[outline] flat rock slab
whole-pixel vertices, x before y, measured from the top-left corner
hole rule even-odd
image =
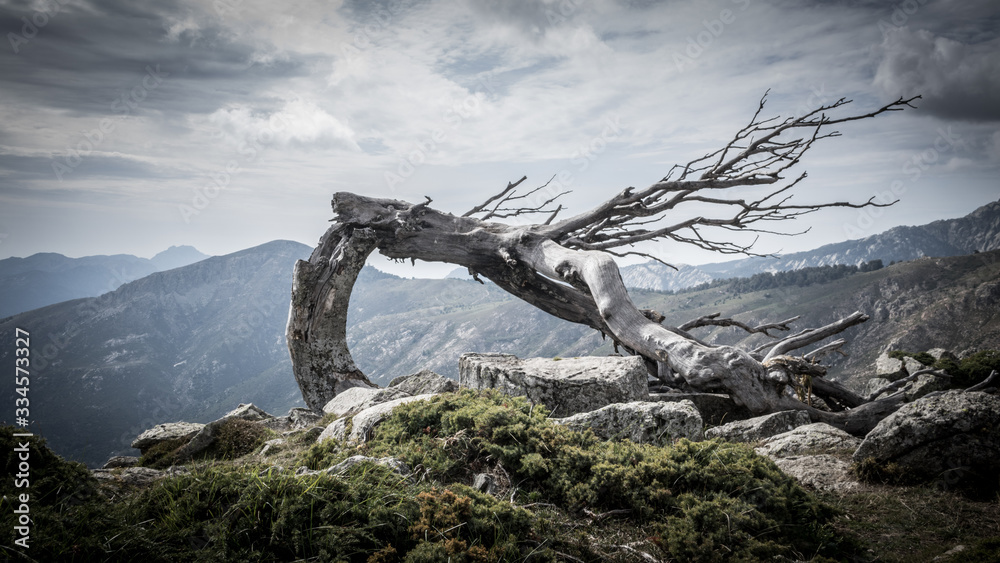
[[[800,410],[792,410],[774,413],[741,421],[736,421],[720,426],[708,429],[705,433],[706,438],[720,438],[734,442],[757,442],[811,423],[811,420],[807,412]]]
[[[680,438],[698,441],[702,439],[702,419],[694,404],[688,400],[679,402],[636,402],[612,404],[590,412],[582,413],[559,419],[551,419],[554,423],[577,429],[590,429],[599,437],[606,440],[625,439],[638,443],[668,444]]]
[[[921,480],[942,479],[944,483],[957,482],[968,477],[993,475],[994,483],[1000,468],[1000,397],[986,393],[950,391],[903,405],[899,410],[882,420],[865,438],[854,454],[854,461],[859,462],[869,459],[881,464],[897,463],[913,477]]]
[[[495,389],[512,396],[524,396],[534,403],[544,404],[555,416],[566,416],[595,410],[610,404],[646,400],[648,396],[647,371],[643,360],[639,357],[586,357],[559,359],[547,358],[531,358],[523,360],[508,354],[464,354],[460,360],[460,386],[475,389]]]
[[[819,491],[840,492],[848,492],[858,490],[862,485],[851,476],[849,463],[836,457],[826,454],[814,455],[791,456],[774,460],[775,464],[785,473],[804,485]]]
[[[839,429],[824,423],[814,423],[798,427],[788,432],[776,435],[765,440],[761,446],[754,448],[756,452],[767,457],[774,459],[798,455],[842,452],[843,453],[853,453],[858,446],[861,440]]]
[[[204,428],[205,424],[182,422],[168,423],[160,424],[143,432],[132,442],[131,447],[143,451],[155,445],[167,440],[182,438],[191,438]]]
[[[382,403],[410,396],[412,395],[401,388],[382,388],[353,387],[338,394],[323,407],[324,413],[340,417],[354,414],[376,405]]]

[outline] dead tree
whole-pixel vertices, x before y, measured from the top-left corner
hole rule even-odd
[[[668,385],[701,391],[723,391],[755,413],[804,408],[814,418],[857,433],[867,430],[902,403],[901,397],[870,402],[821,377],[825,371],[815,359],[839,348],[843,342],[827,344],[802,357],[790,355],[867,320],[861,311],[824,327],[804,331],[754,351],[705,343],[687,332],[699,326],[726,324],[754,332],[785,331],[794,319],[752,328],[732,320],[705,317],[679,327],[663,326],[661,314],[637,309],[629,297],[613,257],[632,254],[660,260],[633,248],[638,243],[668,239],[727,254],[757,255],[753,247],[726,240],[729,231],[783,234],[767,226],[831,207],[880,207],[892,203],[838,201],[801,204],[793,200],[793,191],[807,177],[804,172],[785,178],[817,141],[840,135],[829,127],[906,108],[917,98],[900,99],[868,113],[835,117],[850,100],[841,99],[797,117],[762,119],[766,93],[751,120],[723,147],[681,166],[675,165],[664,178],[643,189],[627,188],[597,207],[558,221],[562,206],[551,207],[563,193],[546,196],[543,187],[519,193],[524,177],[461,216],[432,209],[428,200],[418,204],[341,192],[333,195],[333,222],[308,261],[296,263],[287,338],[297,380],[309,407],[319,409],[345,386],[370,384],[352,360],[346,344],[346,311],[355,279],[370,253],[376,249],[389,258],[447,262],[467,267],[476,280],[481,275],[522,300],[564,320],[589,326],[613,340],[616,346],[645,358],[651,371]],[[543,223],[517,226],[495,220],[532,214],[545,216]],[[823,398],[830,408],[824,411],[808,403],[812,394]],[[740,194],[748,190],[763,192],[755,198]]]

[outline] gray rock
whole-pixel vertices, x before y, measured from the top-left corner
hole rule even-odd
[[[352,415],[373,406],[411,395],[401,388],[389,388],[383,389],[377,388],[355,387],[349,389],[333,398],[324,406],[323,411],[327,414],[332,414],[338,417]]]
[[[917,400],[934,391],[939,391],[947,389],[950,380],[946,378],[937,377],[931,374],[924,374],[917,377],[917,379],[907,384],[903,389],[905,397],[905,402],[912,402]]]
[[[992,475],[993,484],[1000,469],[1000,396],[977,392],[949,391],[909,403],[881,421],[865,438],[853,456],[856,462],[871,460],[881,465],[895,463],[907,472],[907,477],[920,481],[940,480],[947,485]]]
[[[287,417],[289,421],[291,430],[297,430],[307,428],[317,423],[322,419],[322,415],[307,408],[297,407],[290,409]]]
[[[317,441],[322,442],[328,439],[347,440],[357,442],[365,442],[370,438],[372,430],[389,416],[395,407],[409,402],[428,399],[434,396],[434,394],[421,395],[404,397],[372,406],[357,413],[350,417],[344,417],[336,420],[327,427],[319,437]],[[347,430],[348,421],[352,424],[349,434]]]
[[[651,394],[649,400],[657,401],[672,402],[688,400],[694,403],[700,414],[705,424],[716,426],[739,420],[745,420],[754,416],[745,406],[739,405],[726,394],[704,393],[689,393],[672,392]]]
[[[473,484],[472,487],[481,492],[492,495],[496,488],[495,480],[492,475],[484,473],[479,473],[474,476]]]
[[[582,413],[559,419],[552,419],[553,422],[575,429],[590,429],[599,437],[606,440],[627,439],[637,443],[669,444],[675,440],[681,438],[697,441],[702,439],[703,420],[691,400],[678,402],[636,402],[612,404],[590,412]]]
[[[766,415],[741,421],[736,421],[720,426],[708,429],[705,433],[706,438],[720,438],[735,442],[755,442],[792,430],[797,427],[810,424],[811,420],[807,412],[800,410],[791,410]]]
[[[773,459],[787,457],[796,455],[840,452],[851,453],[857,448],[861,440],[839,429],[824,423],[814,423],[798,427],[790,431],[766,439],[761,446],[755,448],[755,452]]]
[[[284,445],[286,444],[286,440],[281,438],[274,438],[276,439],[269,440],[265,442],[263,447],[259,453],[260,456],[263,456],[270,452],[278,450]]]
[[[927,351],[928,354],[932,356],[935,360],[950,359],[954,361],[958,361],[958,357],[954,354],[946,349],[940,348],[934,348]]]
[[[188,439],[195,435],[204,428],[204,424],[181,422],[160,424],[142,433],[132,442],[131,447],[144,451],[155,445],[167,440],[182,438]]]
[[[908,356],[903,358],[904,366],[906,373],[909,375],[915,374],[918,371],[923,370],[929,367],[911,357]]]
[[[890,383],[888,379],[880,377],[875,377],[866,381],[861,391],[861,395],[866,398],[870,397],[873,399],[877,397],[872,395]]]
[[[261,421],[274,418],[274,417],[251,403],[249,404],[241,404],[236,408],[229,412],[219,420],[223,420],[233,418],[237,418],[250,421]]]
[[[895,379],[902,375],[904,371],[904,365],[902,360],[888,357],[888,352],[882,352],[875,361],[875,376],[882,377],[891,380]]]
[[[510,354],[464,354],[460,360],[460,386],[475,389],[496,389],[511,396],[525,396],[534,403],[545,404],[555,416],[567,416],[597,409],[610,404],[648,399],[647,373],[644,361],[639,357],[587,357],[562,359],[542,358],[519,359]]]
[[[421,394],[454,392],[459,390],[459,383],[429,370],[423,370],[415,374],[395,378],[388,384],[387,388],[393,388],[398,389],[410,395],[421,395]]]
[[[118,472],[114,472],[107,470],[97,470],[92,472],[93,476],[100,481],[110,482],[116,485],[121,485],[131,487],[143,487],[148,486],[154,483],[158,480],[170,475],[168,472],[150,468],[142,467],[130,467]]]
[[[831,455],[823,454],[819,455],[812,455],[794,456],[775,459],[775,463],[783,472],[792,477],[804,485],[820,491],[839,492],[848,492],[857,490],[861,486],[851,475],[849,463]]]
[[[137,466],[140,460],[140,457],[130,456],[116,456],[109,459],[102,467],[102,469],[127,468]]]

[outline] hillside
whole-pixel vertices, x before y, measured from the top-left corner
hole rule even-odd
[[[129,255],[93,256],[71,258],[55,253],[40,253],[24,258],[9,258],[0,260],[0,285],[3,289],[0,299],[0,318],[73,299],[98,296],[115,289],[125,283],[136,280],[158,271],[162,271],[195,263],[208,257],[189,246],[175,246],[149,259]]]
[[[290,362],[282,334],[287,316],[290,275],[295,260],[308,255],[309,249],[297,242],[277,241],[226,256],[215,257],[181,268],[152,274],[98,297],[74,300],[23,313],[0,322],[0,338],[12,343],[16,327],[31,332],[32,379],[30,388],[32,429],[45,435],[59,454],[93,465],[103,463],[110,455],[125,452],[135,434],[158,423],[182,419],[207,420],[230,408],[234,397],[282,412],[301,401],[290,373]],[[12,364],[13,347],[0,349],[0,360]],[[6,387],[3,399],[13,404],[13,388]]]
[[[813,250],[774,257],[755,257],[697,266],[679,266],[677,271],[655,262],[622,267],[623,279],[628,287],[666,291],[674,291],[716,279],[736,277],[748,277],[761,272],[774,272],[837,264],[857,265],[879,259],[885,263],[914,260],[923,257],[949,257],[1000,249],[1000,200],[981,207],[964,217],[937,221],[921,226],[900,226],[872,236],[823,246]]]

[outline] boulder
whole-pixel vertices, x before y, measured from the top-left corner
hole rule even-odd
[[[875,364],[875,376],[892,380],[897,379],[904,375],[904,364],[902,360],[888,357],[888,352],[882,352],[877,358]]]
[[[205,424],[182,422],[160,424],[142,433],[132,442],[131,447],[144,451],[164,441],[180,438],[188,439],[194,436],[204,428]]]
[[[609,404],[644,400],[648,399],[647,372],[643,359],[637,356],[623,357],[586,357],[561,359],[545,358],[531,358],[522,360],[510,354],[463,354],[460,360],[460,386],[475,389],[496,389],[511,396],[526,396],[531,402],[545,404],[555,416],[567,416],[598,409]]]
[[[800,426],[790,431],[779,434],[765,440],[755,451],[760,454],[773,459],[805,454],[834,453],[838,452],[851,453],[857,448],[861,440],[843,431],[825,423],[814,423]]]
[[[932,348],[926,352],[936,360],[948,359],[958,362],[958,357],[954,354],[946,349],[940,348]]]
[[[285,439],[281,438],[275,438],[265,442],[263,447],[259,453],[260,456],[264,456],[270,452],[276,451],[278,450],[287,443]]]
[[[908,481],[938,481],[945,485],[974,484],[983,480],[992,480],[992,486],[997,487],[997,476],[1000,472],[1000,396],[977,392],[949,391],[908,403],[880,422],[865,438],[853,456],[854,461],[873,463],[884,467],[891,463],[896,465]]]
[[[397,389],[410,395],[433,394],[459,391],[459,386],[458,382],[447,378],[429,370],[423,370],[417,373],[405,376],[401,376],[394,379],[388,384],[387,388]]]
[[[736,421],[709,429],[705,433],[706,438],[720,438],[734,442],[756,442],[794,429],[812,423],[807,411],[797,410],[791,410],[774,413],[741,421]]]
[[[918,371],[928,369],[928,366],[926,366],[912,357],[907,356],[903,358],[904,368],[907,374],[910,375],[914,374]]]
[[[324,413],[340,417],[354,414],[378,404],[412,395],[400,388],[386,388],[352,387],[332,398],[323,408]]]
[[[307,408],[297,407],[293,407],[287,415],[266,420],[262,423],[269,429],[280,432],[286,432],[304,429],[314,425],[321,420],[322,415]]]
[[[921,398],[934,391],[939,391],[947,389],[949,383],[949,379],[935,376],[931,374],[922,374],[915,380],[906,384],[903,389],[906,402],[912,402]]]
[[[241,404],[236,408],[229,412],[219,420],[223,420],[233,418],[237,418],[250,421],[261,421],[274,418],[274,417],[251,403],[249,404]]]
[[[754,416],[745,406],[737,404],[728,394],[668,392],[651,394],[649,400],[669,402],[683,401],[687,400],[692,402],[698,410],[705,424],[716,426],[738,420],[745,420]]]
[[[334,421],[320,435],[317,441],[321,443],[327,439],[348,440],[356,442],[365,442],[370,438],[372,430],[389,416],[395,407],[409,402],[428,399],[434,396],[434,394],[421,395],[404,397],[375,405],[358,412],[351,417],[343,417]],[[347,432],[348,422],[352,428]]]
[[[874,399],[877,397],[872,395],[890,383],[888,379],[881,377],[874,377],[865,382],[864,386],[861,391],[861,396],[866,398],[870,397]]]
[[[811,455],[793,456],[775,459],[775,463],[783,472],[792,477],[804,485],[819,491],[838,492],[850,492],[860,488],[860,483],[852,477],[849,463],[831,455],[823,454],[819,455]]]
[[[599,437],[606,440],[627,439],[637,443],[668,444],[679,438],[685,438],[697,441],[702,439],[703,422],[701,416],[691,401],[679,402],[636,402],[612,404],[590,412],[582,413],[559,419],[551,419],[555,423],[579,430],[590,429]]]

